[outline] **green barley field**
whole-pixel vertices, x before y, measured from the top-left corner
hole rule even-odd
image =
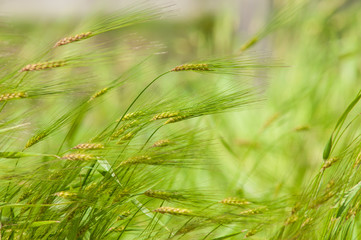
[[[229,4],[221,4],[208,0],[203,3],[216,5],[213,10],[189,9],[192,14],[179,11],[182,0],[156,4],[151,1],[126,1],[125,6],[68,17],[37,18],[0,11],[0,239],[200,239],[283,239],[287,240],[306,239],[361,239],[361,224],[359,212],[361,208],[361,2],[357,0],[301,0],[295,1],[269,0],[266,5],[255,4],[242,5],[237,0]]]

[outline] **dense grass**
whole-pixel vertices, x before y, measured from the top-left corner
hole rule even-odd
[[[360,207],[360,166],[359,111],[361,66],[360,45],[361,4],[356,1],[332,0],[276,4],[264,26],[249,35],[237,32],[237,13],[222,8],[216,14],[195,19],[166,21],[157,19],[171,11],[168,7],[150,8],[145,5],[124,10],[111,16],[93,17],[74,29],[74,20],[55,23],[44,36],[44,22],[28,23],[15,19],[1,21],[0,36],[1,57],[0,128],[1,141],[0,202],[1,238],[8,239],[308,239],[358,239],[361,231],[358,212]],[[177,34],[168,34],[173,29],[178,29]]]

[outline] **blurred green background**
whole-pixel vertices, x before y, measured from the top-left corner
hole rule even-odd
[[[361,31],[361,5],[360,1],[329,0],[327,1],[313,1],[304,8],[293,9],[287,20],[266,36],[248,51],[258,53],[266,53],[281,61],[285,67],[280,69],[263,70],[251,80],[238,77],[226,77],[222,79],[208,76],[198,81],[199,76],[188,74],[162,80],[142,99],[144,103],[153,95],[162,94],[166,96],[169,91],[190,97],[208,84],[222,88],[231,82],[240,81],[252,81],[252,85],[260,89],[261,102],[240,112],[223,114],[204,118],[195,123],[210,128],[219,144],[217,151],[219,158],[216,166],[212,166],[200,180],[204,186],[221,189],[226,194],[296,194],[310,179],[321,162],[323,148],[337,119],[358,91],[360,75]],[[166,20],[147,23],[107,33],[89,41],[89,45],[105,42],[115,47],[119,47],[130,53],[123,60],[114,64],[92,66],[93,75],[89,88],[104,86],[128,67],[138,62],[150,51],[161,52],[146,64],[144,71],[159,72],[188,61],[213,56],[222,56],[236,54],[244,43],[270,23],[274,13],[285,7],[286,3],[281,1],[202,1],[177,1],[175,9]],[[80,25],[89,20],[88,14],[97,7],[108,8],[112,6],[94,1],[79,3],[72,2],[66,3],[33,1],[29,10],[22,1],[2,1],[0,5],[3,13],[12,24],[2,27],[3,41],[8,41],[6,49],[1,50],[3,54],[15,54],[21,57],[21,62],[26,62],[56,39],[77,31],[74,22]],[[109,99],[101,107],[102,116],[94,115],[89,124],[94,128],[107,122],[106,116],[114,116],[114,108],[123,109],[150,78],[139,77],[120,89],[114,98],[120,100],[115,102]]]
[[[270,31],[246,52],[267,55],[279,60],[284,67],[261,70],[252,77],[197,75],[193,73],[187,73],[162,79],[136,103],[139,107],[155,97],[182,96],[191,99],[204,90],[205,86],[212,86],[215,91],[240,82],[247,82],[258,89],[260,101],[241,111],[204,117],[181,124],[191,128],[197,126],[210,132],[210,137],[216,141],[214,150],[217,160],[202,170],[181,170],[177,178],[183,187],[208,189],[224,196],[236,196],[257,199],[277,200],[283,197],[300,194],[318,171],[322,160],[322,151],[339,117],[360,90],[361,68],[361,2],[349,0],[317,0],[308,2],[306,6],[297,8],[287,7],[286,1],[177,1],[173,11],[164,19],[106,33],[86,42],[87,47],[106,45],[122,52],[111,64],[97,64],[87,67],[91,72],[84,93],[105,86],[131,66],[138,63],[151,53],[158,52],[141,67],[140,74],[135,76],[112,95],[106,98],[94,113],[87,118],[79,136],[91,136],[122,112],[136,95],[156,74],[186,62],[211,56],[224,56],[238,54],[242,45],[268,26],[272,26]],[[8,64],[29,63],[30,59],[62,37],[70,35],[89,22],[96,22],[99,15],[91,14],[98,8],[108,9],[116,6],[94,1],[70,2],[58,6],[45,0],[43,6],[32,3],[32,9],[28,9],[24,3],[19,1],[0,1],[0,12],[5,15],[1,29],[0,41],[6,41],[0,50],[3,56],[11,56],[12,60]],[[45,109],[57,101],[63,101],[64,109],[69,102],[76,101],[81,95],[68,94],[66,99],[55,99],[46,102],[39,101],[38,109]],[[26,137],[18,140],[24,142],[53,115],[39,110],[44,122],[33,123]],[[274,15],[283,11],[291,12],[280,22],[272,23]],[[73,69],[62,72],[63,77],[75,74]],[[41,145],[36,148],[49,150],[49,145]],[[350,135],[357,135],[357,127],[351,131]],[[81,46],[75,43],[74,49]],[[60,131],[58,137],[65,133]]]

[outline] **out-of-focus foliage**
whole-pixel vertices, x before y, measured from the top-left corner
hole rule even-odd
[[[75,24],[79,20],[72,19],[44,23],[2,18],[0,25],[0,143],[0,207],[1,237],[8,239],[273,239],[357,239],[361,228],[358,214],[360,206],[360,155],[359,124],[361,64],[361,2],[349,0],[288,1],[273,1],[264,25],[248,34],[240,27],[260,20],[254,17],[241,24],[239,14],[232,6],[190,19],[157,19],[172,10],[144,6],[129,8],[111,16],[96,16],[83,20],[86,24]]]

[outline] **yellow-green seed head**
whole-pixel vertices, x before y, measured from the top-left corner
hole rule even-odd
[[[91,155],[87,154],[75,153],[71,153],[73,154],[68,154],[63,156],[62,159],[66,160],[77,161],[83,161],[96,160],[97,158],[98,157]]]
[[[79,144],[72,148],[75,149],[85,149],[89,150],[102,149],[104,148],[104,145],[99,143],[81,143],[83,144]]]
[[[185,64],[178,66],[172,69],[171,71],[175,72],[180,71],[211,71],[208,64]]]
[[[92,32],[84,32],[86,33],[81,33],[74,36],[69,37],[65,37],[65,38],[59,40],[54,46],[54,47],[58,47],[64,45],[84,39],[88,38],[92,36]]]
[[[239,199],[234,197],[230,197],[225,199],[219,202],[226,205],[241,206],[250,204],[251,203],[243,199]]]
[[[101,89],[101,90],[97,92],[93,95],[91,97],[88,101],[88,102],[92,101],[98,97],[99,97],[106,93],[109,89],[110,88],[105,88]]]
[[[168,207],[161,207],[154,210],[153,211],[158,213],[165,214],[176,215],[191,216],[192,214],[191,210],[178,208]]]
[[[33,64],[29,64],[24,67],[20,70],[20,72],[31,71],[36,71],[41,70],[54,68],[61,67],[67,64],[66,63],[65,61],[53,61],[51,62],[45,62]]]
[[[185,198],[180,194],[175,192],[170,192],[155,190],[148,190],[143,194],[149,197],[161,199],[165,200],[176,199],[181,199]]]
[[[179,115],[181,113],[177,112],[165,112],[161,113],[154,115],[152,119],[150,120],[153,121],[161,119],[175,117]]]
[[[156,142],[151,146],[154,147],[162,147],[167,146],[171,144],[171,141],[169,140],[164,139],[166,140],[160,140]]]
[[[19,92],[15,93],[11,93],[1,94],[0,97],[0,101],[5,101],[15,99],[26,98],[28,95],[24,92]]]
[[[146,155],[142,155],[142,156],[133,157],[128,159],[128,160],[121,162],[120,166],[121,165],[128,165],[133,164],[146,163],[146,162],[151,160],[152,159],[151,157]]]

